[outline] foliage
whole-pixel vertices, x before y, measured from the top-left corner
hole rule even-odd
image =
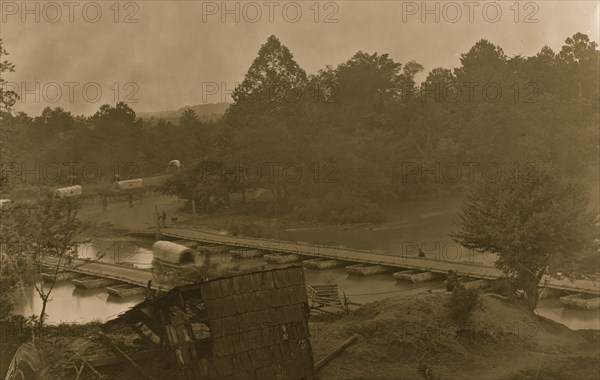
[[[530,308],[535,309],[538,297],[537,288],[539,282],[549,267],[574,258],[578,252],[591,249],[593,245],[593,215],[587,210],[588,200],[580,185],[562,180],[540,168],[527,165],[518,177],[506,176],[500,180],[482,182],[470,193],[464,203],[457,222],[458,230],[453,236],[456,241],[469,249],[481,252],[490,252],[500,254],[496,266],[516,281],[517,287],[526,290]]]
[[[291,216],[300,220],[311,221],[323,221],[331,223],[350,223],[373,222],[383,222],[384,218],[379,208],[376,204],[354,196],[345,194],[345,195],[331,193],[319,199],[311,199],[304,203],[298,205],[291,211]]]
[[[3,144],[3,153],[10,150],[9,159],[29,168],[50,163],[78,162],[78,173],[85,166],[99,167],[103,176],[96,186],[118,174],[123,179],[165,174],[168,161],[179,159],[187,170],[207,162],[215,162],[233,173],[234,181],[215,177],[206,183],[193,178],[194,169],[179,178],[179,185],[169,189],[190,200],[190,193],[208,209],[227,204],[230,194],[254,188],[268,189],[273,195],[272,210],[281,217],[291,209],[312,219],[313,211],[301,211],[311,199],[317,202],[328,194],[342,194],[375,204],[384,204],[392,200],[463,192],[484,175],[487,164],[522,167],[528,163],[546,167],[556,176],[596,183],[599,178],[597,142],[599,138],[598,46],[585,35],[578,33],[566,39],[558,53],[545,46],[534,56],[508,56],[501,47],[482,39],[461,55],[459,68],[433,68],[419,85],[415,78],[424,68],[415,61],[397,62],[386,53],[358,51],[339,65],[326,66],[309,76],[294,59],[291,51],[275,36],[269,37],[233,94],[234,102],[221,120],[203,124],[191,108],[185,109],[178,120],[140,120],[127,104],[104,105],[92,116],[77,116],[59,108],[47,108],[36,118],[21,113],[4,115],[2,134],[10,133],[10,144]],[[2,190],[6,191],[45,181],[33,176],[18,178],[3,175]],[[299,180],[291,180],[283,175],[289,165],[303,168]],[[57,181],[41,184],[55,187],[70,184],[66,169]],[[258,165],[262,171],[259,176],[249,180],[244,174],[252,172]],[[337,215],[336,220],[356,220],[355,216]],[[494,88],[499,88],[502,95],[494,99]],[[210,196],[222,199],[211,205]],[[372,218],[370,214],[358,213],[358,217]],[[329,212],[318,217],[330,218]]]
[[[1,252],[2,256],[0,263],[0,321],[4,321],[10,316],[15,304],[15,291],[19,283],[19,277],[14,267],[7,257],[5,252]]]
[[[295,61],[289,49],[280,43],[278,38],[273,35],[268,38],[266,43],[259,49],[257,58],[253,62],[243,80],[234,90],[232,96],[235,102],[227,111],[227,118],[230,124],[237,128],[247,128],[256,124],[256,116],[274,116],[284,119],[293,111],[298,100],[302,98],[306,89],[307,79],[306,74]]]
[[[7,91],[5,88],[4,84],[6,81],[3,77],[3,75],[0,75],[0,121],[3,116],[3,114],[11,112],[12,107],[18,98],[18,94],[11,90]],[[2,43],[2,39],[0,39],[0,74],[7,72],[14,72],[14,64],[13,64],[6,60],[1,60],[9,54],[4,48]]]
[[[6,90],[5,85],[6,82],[4,72],[14,72],[14,64],[2,59],[8,55],[2,44],[2,40],[0,37],[0,125],[0,193],[10,190],[13,186],[11,179],[12,175],[8,162],[12,161],[16,156],[16,149],[7,144],[8,139],[12,137],[13,133],[10,129],[4,126],[5,118],[9,116],[13,106],[18,98],[17,93],[11,90]]]
[[[477,289],[467,289],[459,283],[452,291],[451,297],[447,304],[451,318],[456,322],[467,322],[472,312],[478,305],[480,301],[479,298],[479,293]]]
[[[7,264],[19,277],[19,281],[32,283],[42,302],[42,307],[38,321],[40,332],[45,319],[45,310],[55,283],[45,286],[41,277],[44,263],[48,264],[47,259],[55,260],[50,263],[51,273],[57,274],[61,265],[70,265],[77,244],[74,240],[80,224],[77,219],[77,213],[79,206],[76,200],[67,198],[61,199],[54,199],[50,194],[44,199],[40,200],[34,207],[29,208],[19,204],[12,207],[3,213],[2,234],[3,248],[7,254]]]
[[[237,185],[235,176],[230,174],[222,163],[215,161],[203,161],[192,167],[179,172],[172,177],[167,179],[159,189],[163,194],[172,195],[176,195],[181,198],[196,201],[197,207],[204,210],[209,211],[229,204],[229,194]]]
[[[202,123],[199,119],[194,110],[190,108],[189,108],[184,111],[179,119],[179,125],[184,128],[194,128],[201,127]]]

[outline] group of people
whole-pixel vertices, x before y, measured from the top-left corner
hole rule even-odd
[[[101,201],[103,209],[103,211],[106,211],[109,203],[108,198],[107,196],[101,196]],[[133,202],[134,200],[134,195],[132,194],[128,194],[128,204],[129,208],[133,208],[134,206]]]
[[[160,228],[165,228],[168,226],[166,225],[167,217],[166,213],[163,209],[162,213],[158,214],[157,212],[158,224]],[[177,222],[178,218],[177,213],[176,213],[171,216],[171,220],[172,224],[175,224]]]

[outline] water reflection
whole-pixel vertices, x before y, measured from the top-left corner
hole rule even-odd
[[[76,289],[69,281],[56,284],[51,295],[52,301],[47,304],[48,323],[71,322],[82,323],[94,320],[106,321],[144,300],[144,294],[122,298],[109,296],[104,288],[92,290]],[[398,295],[419,293],[431,289],[443,288],[443,281],[437,280],[416,284],[396,281],[389,273],[366,277],[349,276],[343,266],[326,270],[305,269],[305,280],[307,284],[337,284],[339,288],[351,301],[363,304]],[[100,255],[102,261],[126,263],[124,265],[151,265],[152,253],[150,248],[152,241],[129,242],[120,240],[98,239],[93,244],[89,243],[79,248],[79,257],[95,259]],[[536,311],[541,315],[564,324],[573,329],[600,329],[600,311],[582,311],[563,308],[558,299],[542,299]],[[288,266],[267,264],[261,258],[246,260],[234,260],[227,254],[214,254],[211,261],[220,267],[241,271],[250,271]],[[39,315],[41,308],[41,302],[33,287],[24,290],[16,308],[17,313],[27,316],[34,314]],[[305,241],[311,237],[305,236]]]
[[[544,299],[539,302],[536,312],[540,315],[561,323],[572,329],[595,329],[600,330],[600,310],[592,310],[588,311],[584,310],[579,310],[564,308],[558,299]]]
[[[407,282],[399,282],[389,273],[380,274],[366,277],[348,275],[343,267],[327,270],[313,270],[309,269],[305,270],[305,279],[307,284],[337,284],[341,292],[344,292],[351,301],[363,304],[402,294],[423,292],[429,289],[438,289],[443,285],[437,280],[414,284]]]
[[[135,297],[120,303],[107,302],[108,296],[104,289],[90,290],[86,290],[76,289],[69,281],[55,284],[51,294],[51,300],[47,305],[46,312],[48,316],[47,322],[52,324],[64,322],[79,323],[83,323],[95,320],[106,321],[133,306],[143,300],[144,296]],[[42,305],[41,301],[34,288],[25,289],[26,297],[22,298],[17,306],[16,312],[25,316],[39,315]]]
[[[133,242],[133,241],[106,239],[94,239],[96,240],[80,244],[77,249],[78,257],[82,259],[98,260],[102,262],[115,263],[120,263],[142,268],[150,268],[153,256],[150,248],[152,243],[150,240],[146,241],[142,240]]]
[[[462,197],[453,197],[431,201],[417,200],[398,204],[391,207],[386,213],[402,220],[394,220],[377,227],[370,227],[366,226],[345,230],[330,228],[326,229],[314,228],[290,229],[279,232],[279,239],[296,242],[301,241],[317,244],[327,250],[334,250],[338,247],[345,247],[364,250],[382,250],[392,255],[408,257],[417,257],[419,248],[423,250],[428,259],[452,261],[469,262],[487,265],[493,265],[496,259],[495,255],[485,255],[469,250],[453,241],[449,236],[455,229],[454,221],[461,205]]]

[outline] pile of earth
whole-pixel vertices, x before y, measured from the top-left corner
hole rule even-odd
[[[566,326],[533,314],[523,305],[513,303],[490,296],[482,295],[468,322],[456,323],[450,320],[447,304],[451,294],[444,292],[434,292],[415,295],[394,297],[365,305],[341,319],[331,323],[317,323],[312,325],[312,345],[317,361],[354,334],[359,334],[361,338],[318,371],[320,379],[460,379],[600,379],[600,356],[597,334],[570,330]]]

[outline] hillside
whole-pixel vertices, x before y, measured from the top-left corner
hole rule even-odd
[[[391,376],[400,379],[563,379],[594,379],[600,377],[600,355],[595,343],[583,337],[584,332],[570,330],[563,325],[532,314],[523,306],[509,303],[487,296],[481,296],[481,302],[466,325],[458,326],[448,319],[445,304],[450,297],[446,291],[407,296],[399,296],[364,305],[344,318],[333,323],[322,323],[312,334],[313,347],[317,361],[353,334],[360,334],[361,338],[323,368],[319,373],[321,379],[387,379]]]
[[[150,112],[141,112],[137,113],[137,116],[145,120],[153,120],[164,119],[165,121],[169,121],[177,125],[178,119],[186,109],[192,109],[200,119],[202,122],[214,121],[221,117],[229,106],[229,103],[212,103],[210,104],[200,104],[192,106],[186,106],[177,110]]]

